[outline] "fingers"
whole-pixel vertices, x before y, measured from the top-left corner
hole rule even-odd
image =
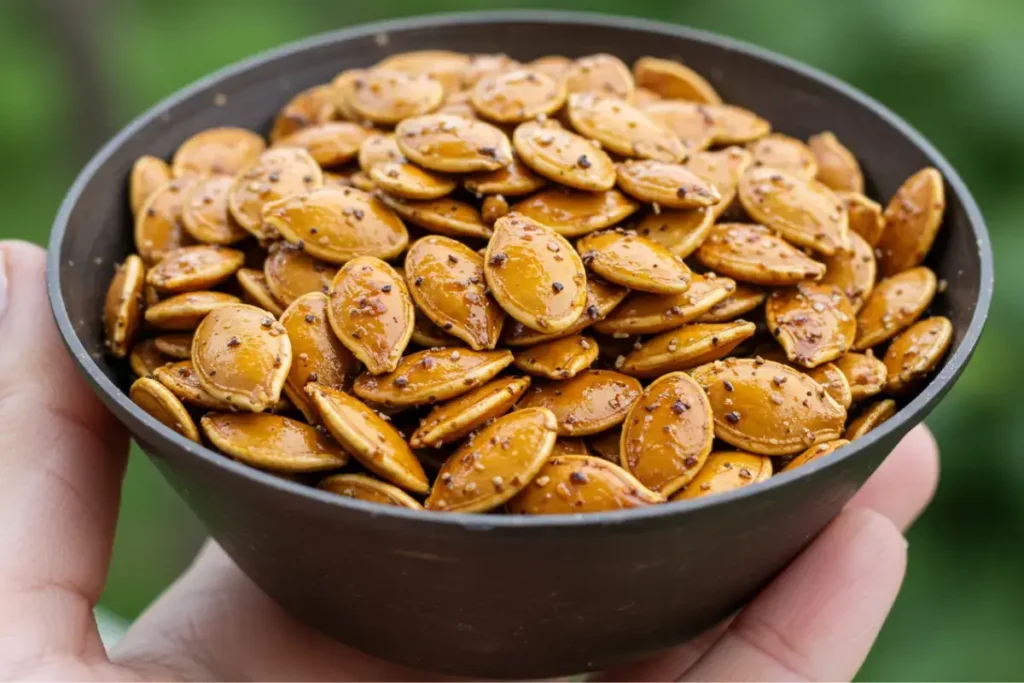
[[[53,324],[45,291],[45,252],[32,244],[0,241],[0,330],[0,520],[0,606],[0,647],[9,641],[4,637],[14,632],[22,655],[29,648],[57,649],[81,647],[82,629],[92,625],[92,607],[101,594],[109,560],[127,444],[126,434],[96,399],[70,359]]]
[[[896,526],[904,530],[908,528],[930,502],[938,485],[939,471],[939,452],[936,442],[926,426],[920,425],[910,432],[849,502],[848,507],[857,507],[873,509],[891,519]]]
[[[684,676],[688,680],[828,680],[851,680],[866,657],[891,607],[904,576],[907,544],[891,519],[871,510],[854,508],[844,511],[808,549],[742,612],[712,649]]]
[[[301,624],[286,613],[247,578],[219,547],[211,542],[202,551],[194,564],[132,627],[111,655],[114,661],[137,671],[171,671],[187,680],[427,680],[422,673],[384,662],[350,648]]]

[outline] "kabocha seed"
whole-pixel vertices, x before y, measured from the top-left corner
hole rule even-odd
[[[579,514],[663,504],[748,487],[831,454],[891,418],[939,369],[956,336],[950,320],[929,310],[944,291],[927,260],[945,213],[944,180],[934,168],[915,169],[890,196],[871,196],[856,154],[828,129],[798,140],[752,111],[725,102],[704,76],[674,60],[643,56],[631,68],[615,55],[547,56],[523,64],[510,57],[431,50],[397,54],[298,93],[277,113],[268,135],[231,126],[204,130],[183,141],[170,160],[142,155],[126,177],[135,248],[113,272],[102,310],[108,352],[131,366],[130,398],[164,427],[240,462],[275,473],[305,473],[302,480],[338,496],[432,513]]]

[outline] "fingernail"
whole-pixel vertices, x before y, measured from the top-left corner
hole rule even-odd
[[[2,321],[8,307],[9,295],[9,291],[8,280],[6,274],[6,252],[0,248],[0,321]]]

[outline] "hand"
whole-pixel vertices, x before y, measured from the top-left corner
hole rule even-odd
[[[296,622],[264,595],[215,545],[209,543],[186,573],[134,625],[109,655],[101,642],[92,612],[106,580],[128,444],[126,432],[100,405],[71,362],[47,313],[43,251],[26,243],[0,242],[0,520],[0,678],[81,680],[256,679],[424,679],[424,675],[359,653]],[[937,449],[922,427],[909,435],[830,527],[734,620],[679,648],[603,675],[623,680],[694,678],[706,680],[785,679],[849,680],[861,665],[897,594],[905,569],[906,547],[902,532],[928,503],[938,479]]]

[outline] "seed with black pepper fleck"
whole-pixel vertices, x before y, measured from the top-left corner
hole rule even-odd
[[[577,160],[577,164],[580,168],[587,169],[591,167],[591,163],[586,154],[581,154]]]
[[[740,420],[740,415],[737,411],[732,411],[724,415],[726,421],[732,424],[737,424]]]
[[[394,385],[400,388],[404,388],[408,385],[408,381],[407,376],[401,375],[396,377],[394,381]]]
[[[575,471],[570,474],[569,478],[572,483],[580,485],[586,484],[589,481],[587,476],[584,472],[580,471]]]
[[[390,293],[392,290],[392,285],[390,284],[386,284],[381,287],[381,291],[385,293]]]
[[[561,292],[564,288],[563,284],[557,281],[552,283],[552,287],[555,293]]]

